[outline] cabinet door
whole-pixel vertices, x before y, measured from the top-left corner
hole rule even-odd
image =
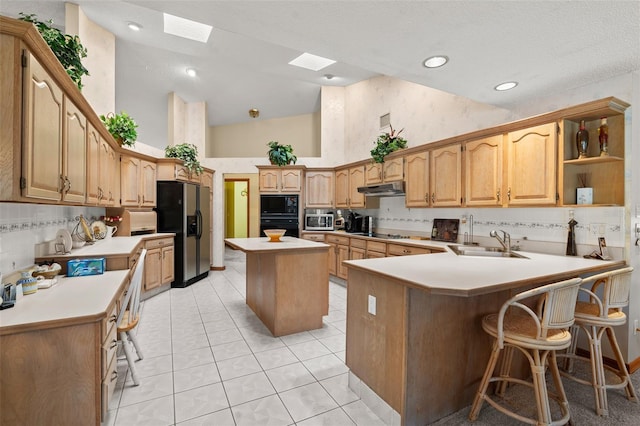
[[[99,172],[100,166],[99,155],[100,157],[101,140],[98,132],[89,122],[88,126],[87,145],[87,160],[86,167],[87,189],[86,202],[89,204],[99,204],[100,200],[100,194],[101,190],[100,185],[100,176]]]
[[[502,202],[503,145],[503,144],[503,135],[498,135],[465,143],[465,200],[467,206],[499,206]]]
[[[174,247],[172,244],[171,246],[163,247],[162,250],[162,276],[161,280],[162,284],[168,283],[174,281]]]
[[[104,142],[105,146],[105,152],[107,157],[106,162],[108,169],[105,175],[106,180],[106,194],[104,198],[106,206],[114,206],[118,204],[120,190],[119,189],[120,182],[119,155],[105,140]]]
[[[382,163],[370,163],[365,166],[365,184],[368,185],[380,183],[383,181]]]
[[[349,260],[349,246],[343,245],[337,245],[337,263],[336,267],[337,271],[337,277],[347,280],[347,268],[343,265],[343,261]]]
[[[349,170],[347,169],[336,170],[335,177],[335,190],[336,208],[349,208]]]
[[[329,208],[333,207],[334,190],[334,172],[330,171],[307,171],[305,178],[306,189],[305,194],[305,206],[309,208]]]
[[[366,250],[365,249],[357,248],[353,248],[352,246],[351,251],[350,260],[355,260],[364,259]]]
[[[388,160],[383,163],[383,171],[382,175],[383,181],[388,182],[395,181],[399,181],[404,179],[404,159],[400,157],[401,158],[395,158],[391,160]]]
[[[557,132],[555,123],[548,124],[509,133],[508,138],[508,164],[507,201],[509,205],[556,205],[556,168]]]
[[[365,195],[357,191],[357,187],[364,186],[365,179],[364,172],[364,166],[357,167],[349,168],[349,208],[365,208]]]
[[[461,144],[455,144],[441,148],[432,150],[430,154],[431,159],[430,166],[431,204],[434,208],[443,206],[456,207],[461,206],[461,171],[462,167],[461,156]]]
[[[207,188],[213,189],[213,173],[208,172],[204,171],[202,174],[201,179],[202,186],[209,187]]]
[[[141,173],[140,180],[140,186],[139,190],[141,195],[141,207],[155,207],[156,203],[156,164],[145,160],[141,160],[141,165],[140,169]]]
[[[144,290],[150,290],[161,285],[162,275],[162,255],[161,248],[148,249],[145,259],[144,278]]]
[[[406,207],[429,207],[429,152],[423,152],[406,156],[406,186],[405,203]]]
[[[128,206],[135,207],[139,206],[140,199],[138,179],[141,174],[140,167],[141,169],[141,160],[137,158],[129,156],[122,156],[121,161],[121,204],[124,208]]]
[[[300,192],[302,187],[302,174],[300,169],[290,170],[284,169],[280,171],[281,173],[281,188],[282,192]]]
[[[87,122],[85,117],[75,105],[66,97],[64,103],[65,119],[63,129],[63,173],[64,177],[63,188],[63,201],[78,203],[84,203],[86,195],[86,162],[87,132]]]
[[[115,151],[104,138],[100,138],[99,167],[99,181],[100,193],[99,197],[100,201],[100,205],[109,206],[114,205],[114,190],[113,183],[114,175],[117,170],[117,166],[115,158]]]
[[[329,254],[328,259],[328,271],[330,275],[332,275],[336,276],[337,274],[337,245],[332,243],[327,243],[331,246],[330,247],[328,251]]]
[[[33,56],[29,55],[28,65],[24,80],[25,90],[24,134],[25,136],[23,174],[26,185],[22,192],[25,197],[56,201],[61,200],[62,176],[63,100],[63,92]]]
[[[280,174],[278,170],[270,169],[260,169],[259,172],[259,192],[279,192]]]

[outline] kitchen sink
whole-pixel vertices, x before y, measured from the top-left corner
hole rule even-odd
[[[450,245],[448,246],[456,255],[467,256],[490,257],[522,258],[527,259],[527,257],[513,251],[507,252],[502,248],[492,247],[475,246],[455,245]]]

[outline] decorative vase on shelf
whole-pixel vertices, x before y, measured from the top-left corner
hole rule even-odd
[[[600,148],[600,156],[609,156],[608,149],[608,129],[607,120],[606,116],[601,118],[601,123],[598,129],[599,142]]]
[[[578,153],[578,159],[582,159],[587,158],[587,153],[589,141],[589,134],[585,127],[585,123],[584,120],[581,120],[579,129],[576,135],[576,142]]]

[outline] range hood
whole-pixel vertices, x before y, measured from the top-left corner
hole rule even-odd
[[[381,184],[358,187],[358,192],[362,193],[366,196],[380,197],[391,196],[401,196],[405,194],[404,189],[404,181],[395,181]]]

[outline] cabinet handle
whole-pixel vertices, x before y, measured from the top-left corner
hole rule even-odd
[[[496,195],[498,203],[499,202],[501,197],[501,193],[500,189],[498,189]]]
[[[433,203],[435,203],[435,193],[432,193],[432,198],[431,196],[432,202]]]
[[[512,200],[511,199],[511,189],[509,186],[507,194],[508,198],[508,201]]]
[[[405,249],[403,249],[403,253],[407,254],[412,252],[410,251],[412,250]]]
[[[115,323],[117,319],[117,316],[115,315],[111,315],[108,322],[113,323]]]
[[[427,193],[426,192],[424,198],[425,202],[427,202],[428,204],[429,200],[429,194]]]
[[[109,191],[109,200],[113,200],[113,196],[111,191]]]
[[[112,343],[109,348],[112,349],[116,347],[117,345],[117,340],[115,339],[111,341],[113,342]]]
[[[117,371],[118,370],[114,370],[112,374],[112,376],[111,381],[112,381],[116,380],[118,376]]]
[[[63,175],[60,175],[60,184],[58,187],[58,192],[63,193],[65,190],[65,179]]]

